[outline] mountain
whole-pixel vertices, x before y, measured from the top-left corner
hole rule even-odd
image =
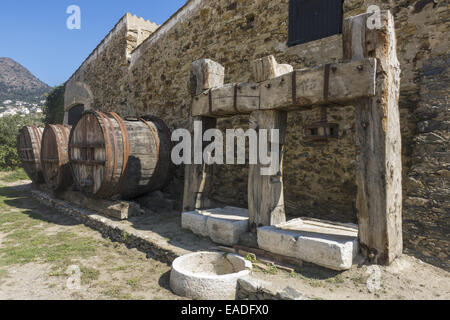
[[[38,102],[44,99],[44,94],[50,91],[51,88],[37,78],[29,71],[24,67],[15,61],[9,58],[0,58],[0,103],[6,100],[32,102]]]

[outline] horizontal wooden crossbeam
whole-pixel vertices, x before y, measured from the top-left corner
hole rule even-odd
[[[292,110],[306,108],[316,105],[346,105],[353,100],[375,96],[376,59],[368,58],[362,60],[336,64],[331,64],[313,68],[292,71],[278,77],[258,83],[234,83],[210,89],[194,97],[192,108],[192,116],[223,117],[249,113],[259,110]]]

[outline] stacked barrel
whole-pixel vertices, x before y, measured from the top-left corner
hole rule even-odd
[[[45,182],[55,192],[64,191],[73,185],[89,197],[98,198],[110,198],[118,195],[123,199],[131,199],[161,189],[169,183],[172,176],[170,153],[172,147],[169,129],[162,120],[152,116],[147,116],[137,119],[123,119],[115,113],[104,113],[97,111],[86,111],[73,127],[61,125],[47,125],[45,129],[32,127],[23,128],[18,138],[18,148],[25,171],[35,183]]]

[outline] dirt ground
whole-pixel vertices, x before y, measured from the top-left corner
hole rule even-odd
[[[72,219],[41,205],[32,199],[29,192],[29,181],[5,182],[6,173],[0,173],[0,300],[67,300],[78,300],[87,299],[91,300],[118,299],[122,300],[131,299],[168,300],[181,299],[170,291],[169,284],[170,266],[149,258],[135,249],[127,249],[123,244],[115,243],[103,238],[100,233],[81,225]],[[76,281],[70,283],[70,279],[76,279],[76,274],[70,274],[69,266],[77,266],[80,271],[80,287]]]
[[[411,256],[404,255],[399,258],[389,267],[374,267],[362,263],[345,272],[336,272],[308,264],[306,264],[296,272],[290,273],[274,268],[255,269],[254,277],[274,283],[280,288],[291,287],[306,295],[311,299],[318,300],[438,300],[450,300],[450,274],[444,270],[425,263]]]
[[[84,226],[65,216],[40,204],[31,198],[29,181],[13,181],[24,177],[0,172],[0,299],[116,299],[120,300],[131,299],[181,299],[170,291],[169,284],[170,266],[147,257],[141,252],[103,238],[100,233]],[[323,300],[336,299],[383,299],[392,300],[415,299],[450,299],[450,274],[442,269],[434,267],[410,256],[404,255],[391,266],[374,269],[363,262],[346,272],[336,272],[308,264],[291,273],[267,265],[260,267],[255,266],[253,276],[268,281],[280,288],[293,287],[311,299]],[[75,276],[70,274],[69,266],[78,266],[81,275],[79,288],[73,288],[73,283],[67,281]]]

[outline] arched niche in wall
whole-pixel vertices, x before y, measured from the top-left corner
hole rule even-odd
[[[67,120],[67,124],[71,126],[74,126],[81,117],[83,113],[85,110],[85,106],[82,104],[77,104],[69,109],[68,112]]]

